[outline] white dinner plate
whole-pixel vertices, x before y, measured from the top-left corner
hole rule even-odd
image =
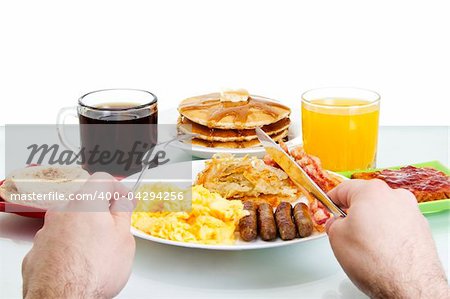
[[[268,248],[285,246],[299,243],[312,241],[312,240],[326,236],[326,233],[322,233],[314,232],[311,236],[304,238],[298,238],[288,241],[282,241],[279,237],[273,241],[264,241],[259,238],[251,242],[246,242],[239,239],[232,245],[211,245],[173,241],[152,236],[133,227],[131,227],[131,231],[134,236],[151,241],[175,246],[191,248],[197,248],[215,250],[250,250]],[[192,163],[192,179],[195,181],[197,174],[203,170],[205,166],[205,160],[199,160],[195,161],[190,161],[161,166],[160,167],[148,170],[146,176],[150,177],[152,171],[161,171],[162,166],[170,168],[164,170],[171,170],[175,171],[184,165],[185,168],[187,163]],[[122,180],[128,187],[132,188],[139,174],[136,174]],[[307,202],[306,198],[302,197],[297,200]],[[337,174],[330,172],[334,175],[347,179]]]
[[[193,156],[205,159],[210,159],[215,153],[227,153],[232,154],[238,157],[249,155],[256,156],[262,158],[265,154],[265,149],[261,146],[238,149],[222,148],[217,147],[215,148],[210,148],[201,146],[193,145],[179,141],[174,141],[171,145],[189,153]],[[291,122],[288,134],[288,140],[286,143],[288,147],[301,144],[302,140],[301,135],[300,115],[299,114],[300,109],[293,109],[290,116]],[[158,119],[158,124],[177,124],[179,114],[176,108],[165,110],[159,112]]]

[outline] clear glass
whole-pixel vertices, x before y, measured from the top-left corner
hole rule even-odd
[[[380,100],[379,94],[369,90],[357,88],[343,88],[325,88],[315,89],[305,92],[302,96],[302,122],[303,144],[307,153],[320,158],[324,168],[334,171],[342,171],[373,168],[376,164]]]
[[[132,89],[105,89],[103,90],[93,91],[82,96],[78,101],[78,114],[95,119],[112,120],[128,119],[133,116],[136,117],[144,117],[155,112],[156,112],[157,97],[150,92],[144,90]]]

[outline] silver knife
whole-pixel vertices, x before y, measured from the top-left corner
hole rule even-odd
[[[256,128],[256,133],[259,140],[262,144],[266,151],[270,156],[287,174],[294,183],[304,188],[313,195],[336,217],[346,217],[346,213],[335,204],[326,194],[308,175],[295,161],[292,157],[285,152],[277,143],[260,128]]]

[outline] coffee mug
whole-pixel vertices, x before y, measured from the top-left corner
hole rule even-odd
[[[146,152],[157,143],[157,120],[158,116],[157,105],[157,97],[152,93],[144,90],[130,89],[105,89],[91,92],[84,95],[78,100],[78,106],[64,108],[59,111],[57,123],[58,133],[61,143],[66,147],[79,155],[81,164],[84,169],[91,173],[100,171],[109,173],[117,177],[123,177],[128,176],[141,170],[141,162]],[[67,137],[64,130],[68,128],[66,123],[69,117],[78,117],[80,137],[80,146],[75,146]]]

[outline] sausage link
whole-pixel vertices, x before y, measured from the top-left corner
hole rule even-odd
[[[261,203],[258,207],[258,223],[259,231],[261,239],[265,241],[269,241],[274,240],[277,236],[277,230],[272,207],[267,203]]]
[[[247,215],[241,218],[239,222],[239,229],[240,235],[243,240],[248,242],[253,240],[256,239],[258,233],[257,228],[257,209],[255,204],[251,201],[246,201],[242,204],[244,205],[244,209],[248,211],[250,215]]]
[[[292,207],[290,203],[286,202],[281,202],[278,206],[275,212],[275,216],[276,222],[280,236],[282,240],[291,240],[297,237],[297,232],[296,227],[292,219]]]
[[[294,219],[295,223],[297,227],[297,229],[301,238],[310,236],[312,234],[313,230],[313,223],[310,215],[308,206],[306,204],[302,203],[297,203],[294,208],[294,213],[293,211]]]

